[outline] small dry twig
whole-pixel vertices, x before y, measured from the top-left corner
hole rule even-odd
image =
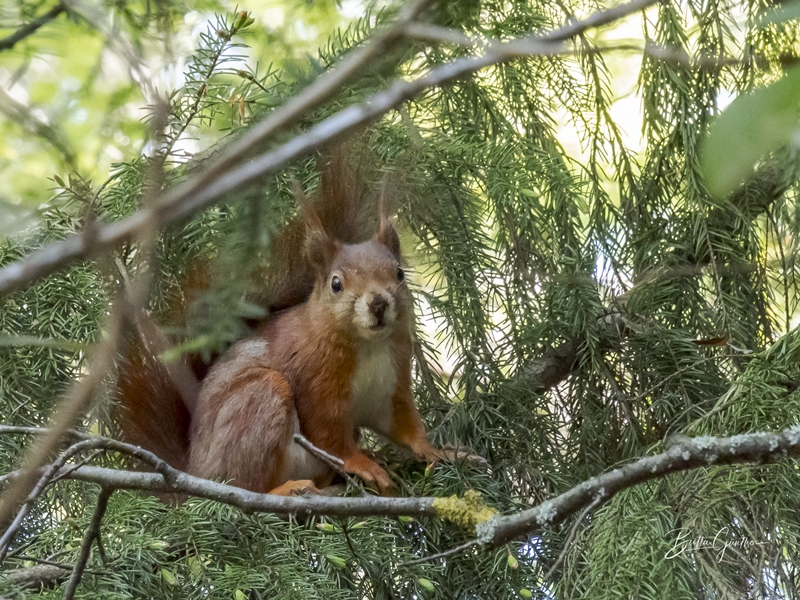
[[[365,494],[363,489],[344,469],[344,461],[337,457],[317,447],[301,434],[297,433],[293,437],[294,441],[313,455],[336,471],[340,475],[352,486],[359,491],[361,495]]]
[[[456,554],[471,547],[478,545],[479,541],[475,539],[472,539],[460,545],[445,551],[440,552],[432,555],[422,557],[405,562],[402,566],[411,566],[428,562],[430,562]]]
[[[555,571],[564,558],[568,549],[572,543],[578,528],[587,514],[593,510],[602,502],[602,498],[598,496],[592,503],[583,510],[576,520],[572,527],[569,535],[563,546],[562,550],[554,564],[550,568],[543,578],[544,581],[548,581],[549,578]]]
[[[106,511],[109,500],[114,490],[109,488],[103,487],[100,492],[90,526],[87,529],[81,547],[78,559],[65,588],[62,598],[65,600],[72,600],[85,570],[90,554],[92,544],[96,539],[98,548],[105,559],[102,548],[101,535],[100,529],[103,517]]]

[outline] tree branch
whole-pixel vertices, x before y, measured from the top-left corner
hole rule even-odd
[[[515,514],[495,517],[479,525],[477,542],[486,546],[496,547],[543,527],[560,523],[573,514],[606,501],[622,490],[665,475],[709,466],[748,463],[764,464],[800,455],[800,425],[778,433],[757,432],[725,438],[705,437],[690,438],[676,437],[666,452],[637,460],[623,467],[589,479],[566,492],[533,508]],[[246,512],[264,512],[289,515],[366,516],[435,516],[446,519],[433,508],[434,497],[392,498],[371,496],[351,498],[343,497],[308,496],[302,497],[261,494],[179,472],[171,485],[158,473],[135,472],[90,466],[81,466],[77,468],[62,467],[54,476],[97,484],[110,490],[123,489],[184,494],[212,500],[236,507]]]
[[[521,370],[519,378],[532,393],[540,394],[557,385],[578,368],[580,361],[580,350],[583,340],[573,339],[567,341],[556,347],[547,350],[543,356],[532,361],[524,366]]]
[[[422,564],[448,557],[466,550],[479,544],[479,540],[472,539],[460,545],[438,553],[410,560],[404,563],[403,566],[407,567],[415,565]]]
[[[58,478],[59,472],[70,458],[81,452],[114,441],[101,438],[100,440],[84,440],[76,443],[68,448],[40,474],[39,478],[14,519],[0,539],[0,562],[4,559],[11,543],[16,533],[36,500],[50,483]],[[31,471],[31,475],[35,475],[37,471]]]
[[[0,424],[0,435],[7,434],[16,434],[37,435],[42,434],[48,431],[47,428],[20,426],[13,426],[2,424]],[[96,436],[75,430],[67,430],[61,435],[81,441],[91,439]]]
[[[61,1],[46,13],[20,28],[12,34],[4,38],[0,39],[0,51],[11,49],[18,43],[36,32],[39,28],[58,17],[62,13],[66,11],[66,6]]]
[[[0,539],[0,563],[4,558],[13,538],[33,504],[47,485],[63,477],[63,468],[68,460],[73,456],[86,450],[95,449],[107,450],[128,454],[149,464],[171,485],[180,473],[154,454],[140,447],[99,436],[95,436],[72,431],[67,431],[62,434],[81,438],[81,440],[68,448],[42,473],[17,515]],[[52,430],[26,427],[16,427],[0,425],[0,434],[11,433],[35,433],[43,436],[52,435]],[[75,470],[74,465],[67,468]],[[34,470],[31,475],[36,476]]]
[[[478,526],[478,538],[480,542],[495,547],[545,526],[554,525],[597,501],[605,502],[619,492],[635,485],[673,473],[715,465],[725,465],[741,463],[755,463],[759,464],[775,462],[783,458],[800,456],[800,426],[795,426],[778,433],[761,432],[722,438],[709,437],[681,438],[664,453],[639,459],[623,467],[592,478],[564,493],[535,507],[513,515],[496,517]]]
[[[565,557],[570,546],[576,535],[578,528],[587,514],[603,502],[603,498],[598,496],[593,502],[586,507],[576,519],[565,542],[562,550],[554,564],[549,569],[542,579],[546,583],[552,574],[553,574]]]
[[[17,590],[51,588],[67,578],[67,572],[60,566],[42,564],[36,566],[6,571],[0,575],[8,582],[14,585]]]
[[[369,496],[360,497],[292,496],[282,496],[252,492],[241,488],[200,478],[180,472],[173,485],[168,484],[160,473],[138,472],[90,466],[82,466],[75,469],[64,467],[56,473],[56,477],[93,483],[113,489],[137,490],[154,493],[184,494],[216,501],[238,508],[246,512],[262,512],[286,515],[371,516],[437,516],[432,504],[434,497],[405,498]]]
[[[347,107],[282,145],[236,167],[252,150],[279,130],[296,123],[299,118],[330,96],[356,71],[369,46],[349,63],[338,81],[331,76],[317,86],[312,86],[272,114],[260,125],[216,159],[196,172],[189,180],[164,193],[149,206],[121,221],[99,225],[89,234],[77,234],[39,250],[25,258],[0,269],[0,295],[18,289],[76,260],[91,257],[134,238],[141,229],[159,228],[185,219],[224,197],[257,183],[289,162],[327,143],[332,142],[366,124],[429,88],[445,84],[491,65],[505,62],[521,56],[549,55],[563,48],[562,43],[593,27],[604,25],[654,4],[659,0],[633,0],[608,10],[596,12],[583,20],[573,20],[561,28],[545,34],[532,34],[501,44],[492,45],[482,55],[461,58],[435,68],[420,78],[409,81],[397,80],[386,90],[375,94],[362,103]],[[402,33],[398,31],[389,37],[393,40]]]
[[[583,51],[596,54],[625,51],[640,53],[651,58],[674,64],[692,68],[717,69],[728,66],[737,66],[750,63],[746,61],[729,56],[718,57],[704,56],[690,56],[683,47],[675,45],[660,45],[648,39],[644,45],[625,43],[598,46]],[[471,37],[458,30],[420,22],[412,22],[406,26],[405,31],[408,36],[430,43],[448,43],[466,47],[482,47],[503,44],[498,38]],[[571,53],[565,49],[564,54]]]
[[[49,560],[43,559],[28,555],[10,553],[7,559],[12,559],[23,562],[27,561],[49,566],[53,566],[63,570],[71,572],[74,568],[72,564],[61,563]],[[84,572],[96,575],[107,575],[108,572],[85,569]]]

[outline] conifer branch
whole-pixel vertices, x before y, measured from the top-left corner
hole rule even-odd
[[[0,539],[0,563],[4,559],[12,542],[14,537],[21,526],[24,519],[32,507],[34,503],[44,490],[54,479],[57,473],[71,457],[85,449],[90,442],[88,441],[81,441],[71,446],[60,455],[57,460],[50,464],[41,475],[12,522],[8,527]]]
[[[572,20],[559,29],[543,34],[532,34],[489,47],[482,55],[461,58],[434,68],[424,76],[409,81],[397,80],[384,91],[375,94],[362,103],[345,108],[289,141],[238,166],[255,148],[269,139],[276,132],[292,125],[333,94],[374,56],[377,46],[384,50],[402,34],[403,19],[373,46],[369,46],[343,67],[338,77],[320,78],[321,84],[311,86],[279,109],[210,164],[199,170],[184,183],[158,197],[146,208],[119,222],[99,224],[94,231],[78,234],[39,250],[25,258],[0,269],[0,294],[11,292],[52,273],[75,260],[92,257],[103,251],[135,238],[142,230],[158,229],[168,224],[181,221],[228,195],[258,183],[290,162],[365,125],[428,89],[446,84],[492,65],[506,62],[521,56],[553,54],[563,48],[563,43],[594,27],[605,25],[654,4],[659,0],[633,0],[625,4],[594,13],[583,20]],[[403,17],[409,21],[414,18],[413,14]]]
[[[478,527],[478,538],[482,543],[495,547],[545,526],[552,526],[599,500],[604,503],[618,492],[644,482],[670,474],[709,466],[748,463],[762,464],[775,462],[784,458],[800,456],[800,426],[795,426],[778,433],[760,432],[721,438],[707,436],[692,438],[677,436],[667,441],[668,449],[657,455],[639,459],[625,466],[587,480],[564,493],[535,507],[513,515],[496,517]]]
[[[7,522],[14,510],[36,490],[38,479],[37,475],[39,467],[45,463],[48,457],[58,445],[65,433],[74,425],[74,421],[80,416],[96,388],[111,368],[116,354],[122,324],[120,311],[115,311],[110,319],[107,339],[98,345],[91,361],[88,375],[75,383],[58,406],[51,420],[52,427],[42,431],[26,452],[20,475],[5,492],[0,503],[0,522]],[[1,551],[0,558],[5,553]]]
[[[580,351],[583,340],[572,339],[546,351],[543,356],[532,361],[521,369],[520,378],[533,393],[541,394],[557,385],[577,369],[580,363]]]
[[[61,478],[64,473],[63,469],[70,458],[86,450],[99,449],[118,452],[128,454],[147,463],[163,476],[168,483],[174,482],[179,472],[150,452],[139,447],[99,436],[87,436],[86,438],[74,444],[61,453],[57,460],[50,464],[41,475],[12,523],[0,539],[0,563],[3,559],[13,538],[33,504],[49,484]],[[0,433],[16,433],[14,426],[4,430],[0,428]],[[44,436],[53,434],[52,430],[43,429],[37,431]],[[74,465],[67,468],[74,469]],[[73,433],[67,431],[66,435]]]
[[[97,449],[127,454],[148,464],[160,474],[169,485],[173,484],[180,472],[152,453],[140,447],[104,437],[85,434],[71,430],[60,432],[64,437],[75,437],[80,440],[65,450],[41,475],[15,518],[0,539],[0,563],[4,558],[13,538],[33,504],[48,485],[66,476],[75,466],[65,467],[67,460],[83,451]],[[30,427],[19,427],[0,425],[0,435],[17,433],[38,434],[44,437],[53,436],[55,430]],[[35,471],[31,471],[31,476],[35,475]]]

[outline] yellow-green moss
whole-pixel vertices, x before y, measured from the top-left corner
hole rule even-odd
[[[489,520],[498,512],[494,509],[489,507],[483,502],[481,493],[474,490],[468,490],[461,499],[455,495],[445,498],[438,498],[433,501],[433,507],[436,511],[439,518],[452,522],[463,528],[473,530],[479,524]]]

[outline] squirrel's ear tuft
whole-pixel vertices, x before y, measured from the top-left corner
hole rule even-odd
[[[395,257],[400,258],[400,242],[399,237],[389,218],[386,197],[386,191],[388,184],[388,178],[384,177],[381,188],[380,199],[380,226],[376,238],[378,242],[386,246],[392,253]]]
[[[305,249],[306,255],[311,265],[320,272],[326,275],[337,249],[337,243],[328,236],[316,211],[297,180],[292,181],[294,195],[301,209],[307,228],[305,243]]]
[[[318,273],[327,276],[328,272],[338,249],[337,243],[333,240],[323,231],[312,228],[309,228],[306,239],[305,247],[306,255],[311,265],[316,269]]]

